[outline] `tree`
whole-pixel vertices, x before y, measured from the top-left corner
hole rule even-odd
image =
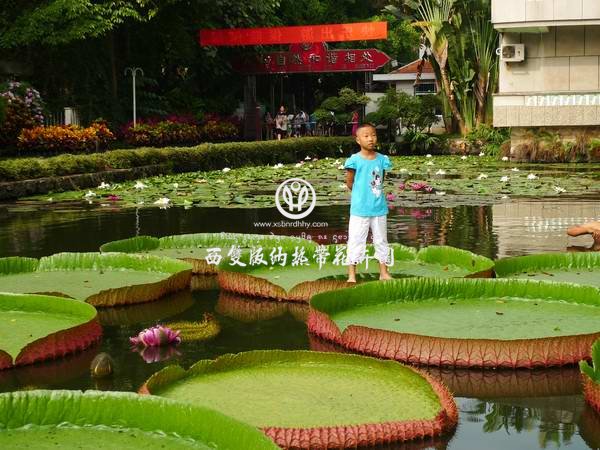
[[[400,121],[402,127],[410,130],[422,132],[429,129],[436,122],[437,118],[435,111],[441,106],[438,95],[412,96],[404,92],[398,91],[394,88],[390,88],[377,102],[378,110],[367,117],[377,124],[387,124],[391,128],[395,128],[394,124]]]

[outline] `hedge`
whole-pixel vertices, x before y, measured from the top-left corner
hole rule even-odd
[[[54,157],[19,158],[0,160],[0,182],[8,182],[80,174],[95,173],[115,169],[128,169],[153,165],[166,164],[169,172],[182,172],[220,170],[225,167],[235,167],[298,162],[307,156],[319,158],[330,157],[336,158],[347,156],[358,149],[354,139],[347,137],[308,137],[288,139],[277,141],[238,142],[218,144],[204,144],[193,147],[144,148],[78,155],[65,154]]]

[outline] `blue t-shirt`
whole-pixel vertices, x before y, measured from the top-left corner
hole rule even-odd
[[[367,217],[386,215],[388,212],[387,200],[383,191],[383,183],[384,171],[390,170],[392,166],[391,162],[388,157],[376,152],[376,157],[372,160],[364,159],[359,153],[355,153],[345,161],[344,168],[355,170],[354,182],[352,189],[350,214],[358,216]]]

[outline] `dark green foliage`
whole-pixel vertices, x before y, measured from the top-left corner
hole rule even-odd
[[[351,138],[300,138],[281,141],[243,142],[236,142],[220,144],[205,144],[188,148],[144,148],[128,150],[117,150],[86,155],[65,155],[49,158],[31,158],[13,159],[0,161],[0,181],[14,181],[56,176],[96,172],[113,169],[124,169],[159,164],[167,164],[173,172],[186,172],[202,170],[215,170],[221,168],[296,162],[308,156],[321,158],[326,157],[340,157],[349,155],[356,145]]]

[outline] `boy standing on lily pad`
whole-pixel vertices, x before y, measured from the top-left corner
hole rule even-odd
[[[347,252],[349,268],[348,273],[348,283],[356,283],[356,265],[364,260],[366,256],[366,242],[369,230],[371,230],[375,249],[375,258],[379,261],[380,275],[380,280],[387,280],[391,279],[386,263],[388,261],[389,249],[387,238],[387,217],[388,209],[386,197],[383,191],[383,184],[385,172],[393,168],[388,156],[376,152],[377,136],[375,127],[370,124],[361,124],[356,131],[356,142],[360,145],[360,150],[345,161],[344,167],[346,171],[346,185],[351,191],[351,204],[348,235]]]

